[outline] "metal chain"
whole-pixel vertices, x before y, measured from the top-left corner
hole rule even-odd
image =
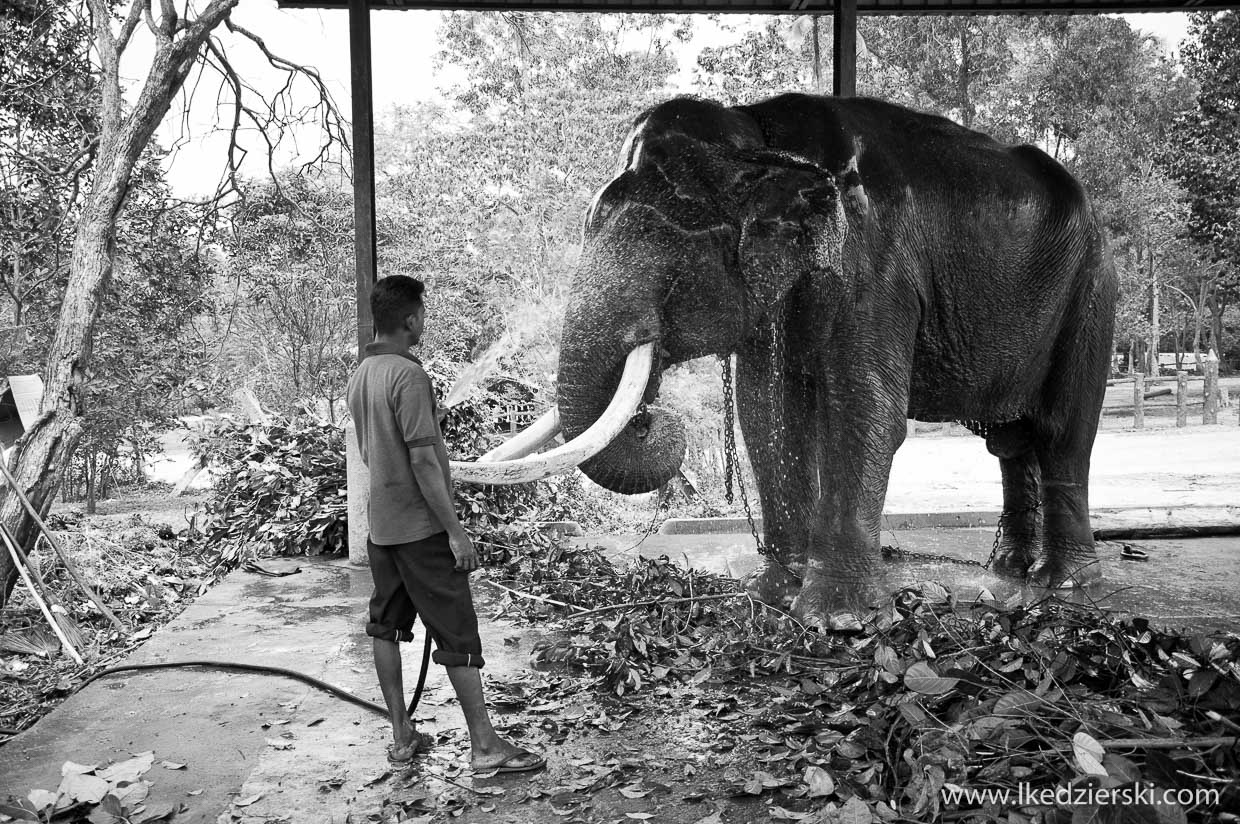
[[[1011,513],[1005,512],[1000,515],[991,551],[985,563],[974,560],[939,554],[918,552],[903,549],[896,547],[882,547],[884,556],[892,556],[910,560],[951,563],[956,565],[976,567],[989,570],[997,555],[1002,539],[1004,521],[1009,518],[1037,511],[1041,508],[1042,501],[1037,501],[1031,505]]]
[[[723,356],[722,361],[722,370],[724,407],[725,495],[730,504],[733,500],[733,482],[735,482],[752,536],[759,554],[778,567],[795,580],[802,579],[761,539],[746,491],[738,452],[736,448],[734,429],[735,425],[735,409],[733,387],[733,380],[730,356]]]

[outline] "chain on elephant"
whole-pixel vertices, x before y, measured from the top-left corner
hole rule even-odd
[[[749,527],[760,555],[781,569],[794,580],[800,582],[801,576],[792,569],[776,548],[765,543],[759,533],[745,486],[735,436],[735,414],[734,381],[731,354],[721,357],[723,394],[725,498],[730,505],[734,500],[734,485],[739,494]],[[774,319],[770,326],[771,336],[767,396],[771,401],[769,419],[771,423],[768,439],[770,453],[777,456],[778,477],[787,480],[788,472],[784,449],[786,425],[783,391],[783,371],[785,364],[785,336]],[[788,504],[784,496],[774,496],[779,508],[778,512],[764,513],[762,517],[790,519]]]
[[[776,548],[765,543],[757,527],[742,475],[742,468],[736,444],[734,378],[731,355],[721,356],[723,397],[725,498],[730,505],[734,502],[734,487],[740,498],[752,536],[759,554],[799,582],[802,577],[792,569]],[[770,453],[777,456],[778,478],[786,481],[788,474],[784,444],[787,425],[783,381],[786,353],[785,337],[777,322],[772,320],[767,395],[771,402],[769,419],[771,423],[768,439]],[[893,547],[882,547],[884,558],[900,557],[907,560],[949,563],[990,569],[1000,548],[1006,520],[1041,509],[1041,500],[1025,509],[1002,513],[999,517],[992,549],[985,563],[941,554],[915,552]],[[969,420],[964,425],[983,439],[991,433],[991,422]],[[791,516],[785,495],[774,496],[779,508],[778,513],[762,513],[767,518],[779,517],[788,520]]]

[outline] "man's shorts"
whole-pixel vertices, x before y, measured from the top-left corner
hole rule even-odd
[[[467,572],[455,569],[456,562],[445,531],[420,540],[396,545],[377,545],[368,540],[368,556],[375,587],[369,606],[369,620],[365,632],[372,637],[396,642],[413,640],[412,629],[415,618],[420,617],[436,646],[432,660],[446,667],[483,666],[478,625]]]

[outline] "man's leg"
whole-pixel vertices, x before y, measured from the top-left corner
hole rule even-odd
[[[416,617],[416,610],[406,590],[396,562],[396,554],[404,549],[400,546],[378,546],[368,541],[368,555],[375,586],[369,605],[369,618],[365,632],[373,638],[373,650],[376,672],[393,727],[394,747],[390,748],[389,757],[397,761],[405,761],[412,757],[419,739],[405,704],[403,689],[402,661],[398,641],[412,639],[411,628]]]
[[[471,739],[471,763],[474,769],[483,771],[501,766],[512,768],[526,767],[541,762],[541,757],[499,737],[492,724],[485,702],[479,668],[468,666],[452,666],[444,668],[460,702]]]
[[[376,671],[383,696],[391,719],[395,744],[397,748],[407,747],[414,741],[415,727],[405,704],[401,655],[398,643],[388,640],[373,638],[373,651]]]

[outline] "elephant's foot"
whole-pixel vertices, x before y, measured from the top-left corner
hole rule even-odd
[[[762,567],[747,577],[743,581],[746,592],[756,600],[783,609],[789,609],[801,585],[801,581],[783,567],[768,560],[764,562]]]
[[[1030,541],[1003,541],[995,555],[990,568],[996,574],[1019,579],[1024,579],[1038,557]]]
[[[822,631],[841,632],[860,632],[863,628],[862,621],[872,608],[886,598],[873,584],[865,583],[846,585],[820,580],[806,581],[793,602],[792,611],[805,625]]]
[[[1087,550],[1077,550],[1072,552],[1048,551],[1032,565],[1028,568],[1027,579],[1031,585],[1052,588],[1065,588],[1084,587],[1102,580],[1103,574],[1100,559],[1092,547]]]

